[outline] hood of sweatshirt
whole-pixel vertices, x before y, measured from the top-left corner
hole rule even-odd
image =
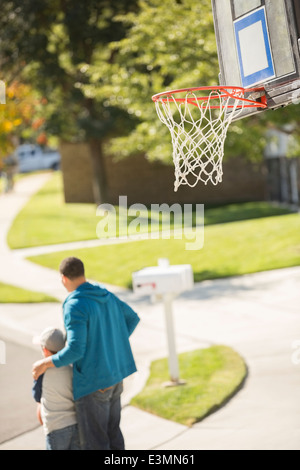
[[[96,301],[102,304],[108,302],[108,301],[112,294],[104,288],[98,284],[94,284],[89,282],[85,282],[79,286],[79,287],[68,295],[64,303],[72,299],[87,299],[91,300]]]

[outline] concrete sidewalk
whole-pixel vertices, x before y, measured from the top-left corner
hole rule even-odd
[[[128,405],[130,398],[142,388],[147,377],[149,364],[153,359],[167,356],[164,312],[161,304],[151,304],[148,298],[137,298],[132,292],[121,290],[117,293],[135,309],[141,318],[140,324],[132,337],[132,346],[139,371],[126,380],[123,401],[122,426],[128,451],[135,450],[300,450],[300,364],[292,360],[297,351],[293,348],[294,342],[300,340],[300,267],[287,269],[215,281],[207,281],[196,285],[194,290],[178,297],[174,303],[174,317],[177,351],[181,352],[215,344],[225,344],[231,346],[243,356],[249,368],[249,375],[244,387],[227,405],[200,423],[190,428],[147,414]],[[59,276],[50,270],[36,266],[11,253],[6,246],[6,234],[13,218],[32,193],[46,181],[37,175],[18,182],[15,193],[0,197],[0,251],[1,267],[0,280],[35,290],[42,290],[63,300],[66,294],[60,285]],[[61,308],[59,304],[46,304],[41,311],[40,305],[0,305],[1,336],[32,347],[31,338],[44,327],[55,323],[61,325]],[[37,450],[44,449],[44,438],[41,427],[0,445],[0,450]],[[11,268],[12,263],[17,270]]]

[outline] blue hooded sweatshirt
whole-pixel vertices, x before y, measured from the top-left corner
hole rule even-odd
[[[85,282],[74,291],[68,295],[63,305],[64,322],[67,334],[67,346],[51,357],[55,367],[61,367],[73,363],[73,393],[76,400],[97,390],[106,388],[116,384],[136,371],[135,364],[129,340],[130,336],[139,322],[139,317],[128,305],[113,294],[100,286]]]

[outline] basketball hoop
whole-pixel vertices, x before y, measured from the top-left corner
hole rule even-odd
[[[228,128],[233,119],[237,118],[245,108],[267,108],[266,99],[263,88],[246,89],[239,87],[218,86],[202,87],[181,89],[163,92],[151,97],[155,104],[159,119],[168,127],[171,133],[173,149],[173,159],[175,167],[175,181],[174,188],[176,192],[181,184],[194,187],[200,180],[206,184],[210,181],[215,185],[222,181],[222,164],[224,153],[224,146]]]

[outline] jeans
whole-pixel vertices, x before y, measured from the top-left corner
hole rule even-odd
[[[82,450],[124,450],[124,441],[122,433],[120,429],[121,407],[121,402],[120,397],[123,390],[123,385],[121,381],[120,383],[106,389],[97,391],[75,401],[81,446]]]
[[[78,427],[76,424],[57,430],[53,431],[46,436],[46,450],[81,450],[80,446],[79,437]]]

